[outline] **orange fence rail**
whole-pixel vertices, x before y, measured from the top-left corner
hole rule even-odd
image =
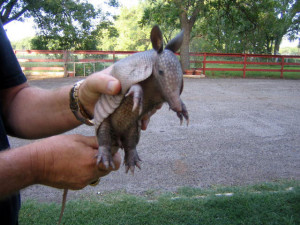
[[[74,76],[76,73],[76,65],[81,64],[94,63],[94,72],[96,63],[113,63],[123,57],[137,52],[135,51],[102,51],[90,50],[84,51],[80,50],[76,51],[53,50],[15,50],[15,52],[24,72],[33,75],[52,74],[62,76]],[[280,73],[280,77],[283,78],[285,72],[294,72],[300,74],[300,56],[292,55],[270,55],[248,54],[235,54],[213,53],[198,53],[190,52],[190,62],[194,67],[193,72],[198,71],[205,75],[207,71],[241,71],[244,79],[246,77],[246,73],[250,71],[261,72],[276,72]],[[278,68],[250,68],[254,65],[265,66],[274,66]],[[238,68],[219,67],[226,64],[233,65],[239,65],[241,66]],[[39,65],[39,63],[58,63],[61,65],[45,66]],[[35,65],[31,66],[23,65],[27,63],[34,63]],[[295,62],[288,62],[293,58]],[[88,57],[80,58],[79,55]],[[85,74],[85,67],[84,65],[84,76]]]

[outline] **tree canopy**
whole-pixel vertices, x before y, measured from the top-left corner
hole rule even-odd
[[[41,0],[37,1],[33,0],[1,0],[0,3],[1,20],[4,25],[14,20],[22,21],[28,17],[33,17],[38,31],[38,36],[33,40],[33,44],[36,48],[45,49],[93,49],[96,45],[91,37],[93,30],[93,21],[99,17],[101,11],[95,10],[93,5],[85,1],[73,0]]]
[[[142,0],[137,6],[130,8],[120,6],[118,0],[108,0],[109,5],[115,7],[121,7],[120,14],[113,16],[97,9],[85,0],[42,0],[38,1],[28,0],[0,0],[0,16],[2,23],[6,24],[13,20],[23,20],[28,17],[33,17],[38,31],[37,35],[32,41],[34,49],[80,49],[119,50],[136,50],[141,51],[151,48],[151,44],[149,40],[149,34],[152,26],[157,23],[163,32],[165,44],[183,28],[185,32],[181,55],[183,69],[189,68],[189,51],[199,52],[256,53],[278,54],[279,46],[284,35],[291,40],[299,39],[300,21],[300,1],[294,0],[212,0],[208,1],[200,0]]]

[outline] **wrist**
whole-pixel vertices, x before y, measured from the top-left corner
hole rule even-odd
[[[35,184],[42,184],[44,171],[45,167],[44,162],[45,164],[45,159],[42,151],[38,151],[38,147],[33,144],[32,148],[30,148],[30,168],[29,170],[31,171],[32,183]]]
[[[79,99],[79,89],[84,80],[83,80],[76,82],[74,85],[71,89],[69,94],[70,98],[70,108],[76,118],[76,119],[85,124],[90,126],[94,125],[94,124],[92,120],[92,116],[87,111]]]

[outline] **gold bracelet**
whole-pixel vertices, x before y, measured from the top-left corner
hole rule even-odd
[[[91,117],[86,111],[81,103],[80,104],[78,93],[80,85],[85,81],[83,80],[76,82],[70,91],[70,108],[74,115],[75,115],[76,119],[85,124],[91,126],[95,125],[94,124]]]

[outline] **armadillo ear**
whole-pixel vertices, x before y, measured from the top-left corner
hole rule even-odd
[[[161,53],[163,49],[163,40],[162,33],[158,25],[156,25],[152,28],[151,32],[151,36],[150,36],[153,48],[154,49],[159,53]]]
[[[180,33],[167,44],[165,49],[168,49],[175,53],[176,52],[180,49],[181,46],[183,41],[184,31],[183,29]]]

